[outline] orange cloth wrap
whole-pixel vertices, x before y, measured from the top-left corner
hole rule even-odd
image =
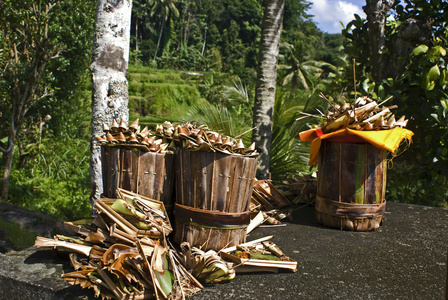
[[[318,128],[305,131],[300,133],[300,137],[301,141],[311,141],[309,166],[317,164],[318,153],[322,139],[327,139],[333,137],[347,135],[354,135],[359,137],[365,141],[379,148],[387,150],[393,153],[395,153],[403,140],[411,140],[414,132],[403,128],[398,127],[388,130],[366,131],[361,131],[349,129],[347,128],[326,134],[319,135],[320,133]]]

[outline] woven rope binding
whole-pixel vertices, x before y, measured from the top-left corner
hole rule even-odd
[[[383,215],[385,211],[386,202],[384,199],[382,203],[368,204],[362,204],[338,202],[318,196],[316,196],[316,202],[315,206],[316,212],[316,218],[317,222],[328,226],[347,230],[360,231],[369,231],[377,229],[380,227]]]

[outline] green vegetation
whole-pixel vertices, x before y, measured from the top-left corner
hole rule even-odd
[[[347,52],[357,60],[357,81],[360,83],[358,89],[361,93],[384,99],[390,95],[395,96],[389,105],[398,104],[397,116],[404,115],[410,119],[407,127],[414,132],[413,142],[407,151],[392,160],[393,166],[388,173],[388,199],[402,202],[440,206],[446,206],[448,198],[448,127],[447,116],[448,86],[446,60],[448,45],[448,33],[445,26],[448,16],[442,12],[448,8],[448,2],[415,0],[393,5],[395,19],[388,19],[385,30],[385,42],[389,51],[385,52],[383,60],[387,66],[384,71],[385,77],[379,82],[375,82],[372,77],[372,65],[366,52],[369,45],[366,22],[358,16],[343,31],[346,41]],[[403,32],[412,32],[410,40],[417,38],[413,43],[403,38]],[[349,82],[353,76],[348,71],[345,77]]]
[[[131,66],[129,69],[129,107],[131,116],[140,116],[144,118],[147,116],[162,116],[169,120],[179,119],[183,112],[196,105],[201,106],[208,102],[201,95],[196,87],[195,79],[190,79],[184,72],[176,71],[151,69],[143,66]],[[143,118],[142,123],[146,123]]]
[[[60,138],[56,140],[52,138],[45,138],[42,142],[39,153],[34,153],[29,155],[25,165],[20,168],[19,161],[13,170],[10,192],[10,202],[17,205],[33,210],[51,214],[65,220],[71,220],[89,216],[91,213],[91,209],[89,201],[90,188],[89,173],[89,165],[90,149],[88,138],[82,139],[66,138]]]
[[[0,236],[4,239],[9,241],[13,243],[14,249],[25,249],[35,244],[34,243],[36,238],[36,234],[32,234],[27,231],[22,229],[21,227],[17,225],[12,223],[6,222],[0,217]]]
[[[388,200],[445,207],[448,196],[448,128],[447,117],[448,93],[446,59],[448,40],[446,28],[448,3],[438,1],[406,1],[391,8],[396,19],[388,19],[385,33],[386,49],[384,56],[389,71],[381,81],[373,80],[366,20],[356,16],[342,33],[331,35],[320,32],[307,14],[308,1],[286,0],[273,125],[273,143],[270,155],[272,179],[280,181],[299,172],[310,172],[307,163],[309,145],[299,142],[297,133],[314,125],[315,119],[295,121],[301,111],[315,114],[328,108],[327,103],[317,96],[321,92],[336,101],[343,95],[350,99],[354,98],[352,58],[356,60],[357,94],[383,99],[393,94],[391,103],[399,106],[395,114],[411,118],[408,127],[415,132],[414,141],[407,151],[393,159],[388,179]],[[250,144],[257,60],[263,9],[262,0],[214,1],[210,0],[168,1],[166,14],[152,14],[154,1],[136,0],[133,6],[131,38],[131,63],[129,67],[129,107],[131,120],[139,118],[141,124],[153,126],[164,121],[194,120],[233,136],[241,136],[246,144]],[[58,57],[48,63],[39,83],[31,105],[25,114],[16,137],[8,202],[67,219],[77,219],[90,216],[89,148],[91,108],[90,73],[88,69],[91,55],[95,9],[94,2],[87,5],[82,1],[61,0],[50,17],[50,35],[61,49]],[[13,46],[5,26],[0,33],[0,147],[7,148],[12,110],[12,82],[26,82],[27,66],[25,59],[16,65],[20,73],[9,70]],[[410,25],[409,18],[415,20],[424,30],[418,43],[406,44],[412,53],[399,53],[398,43],[403,36],[400,32]],[[20,24],[27,15],[2,14],[6,10],[0,9],[0,20],[11,25]],[[8,1],[0,3],[24,10],[33,3],[45,4],[50,1]],[[6,155],[2,153],[0,171],[4,170]]]

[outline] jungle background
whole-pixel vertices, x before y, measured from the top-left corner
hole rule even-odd
[[[320,121],[313,118],[296,121],[301,112],[314,113],[328,110],[328,103],[318,96],[319,92],[336,102],[365,95],[380,101],[393,96],[389,103],[399,105],[394,112],[397,117],[404,115],[410,120],[407,127],[415,133],[412,144],[401,148],[401,154],[389,160],[386,200],[391,201],[446,207],[448,198],[447,92],[448,74],[445,61],[448,42],[446,2],[434,0],[408,0],[394,3],[388,13],[383,36],[386,47],[382,54],[383,76],[377,76],[373,67],[370,54],[367,21],[358,15],[338,34],[321,33],[308,13],[310,3],[304,0],[286,0],[277,79],[278,83],[274,112],[272,146],[270,156],[272,181],[281,183],[315,171],[308,166],[309,143],[300,143],[298,133],[312,127]],[[90,185],[89,172],[91,100],[91,75],[89,70],[95,21],[96,1],[64,0],[0,0],[0,147],[6,150],[17,91],[30,95],[31,103],[23,113],[14,151],[8,195],[1,201],[54,215],[64,220],[86,218],[91,212],[89,201]],[[133,0],[129,75],[129,101],[130,119],[139,118],[141,124],[153,126],[166,120],[173,121],[194,120],[234,136],[243,133],[246,143],[250,141],[257,61],[263,12],[263,0]],[[44,68],[34,65],[34,58],[47,53],[50,48],[53,56],[46,61]],[[0,159],[2,174],[6,161],[3,151]],[[26,90],[34,82],[35,89]]]

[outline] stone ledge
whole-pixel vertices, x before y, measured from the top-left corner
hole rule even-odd
[[[71,286],[61,278],[61,274],[70,271],[70,265],[68,257],[57,253],[57,251],[49,249],[37,250],[34,246],[24,250],[0,255],[0,299],[16,300],[31,299],[94,299],[92,293],[87,290],[83,290],[75,286]]]
[[[314,209],[310,207],[295,207],[293,220],[288,222],[287,226],[272,228],[258,228],[250,234],[248,241],[268,235],[274,235],[273,241],[289,256],[298,261],[298,269],[297,273],[283,272],[276,274],[237,274],[236,278],[228,283],[212,285],[191,299],[197,300],[206,299],[384,299],[443,299],[445,294],[447,268],[446,264],[448,240],[448,209],[393,203],[388,203],[382,227],[374,232],[358,232],[342,231],[317,225],[314,221]],[[0,299],[95,299],[91,290],[69,285],[60,277],[62,273],[71,271],[67,257],[52,250],[38,249],[32,247],[25,250],[0,255]]]

